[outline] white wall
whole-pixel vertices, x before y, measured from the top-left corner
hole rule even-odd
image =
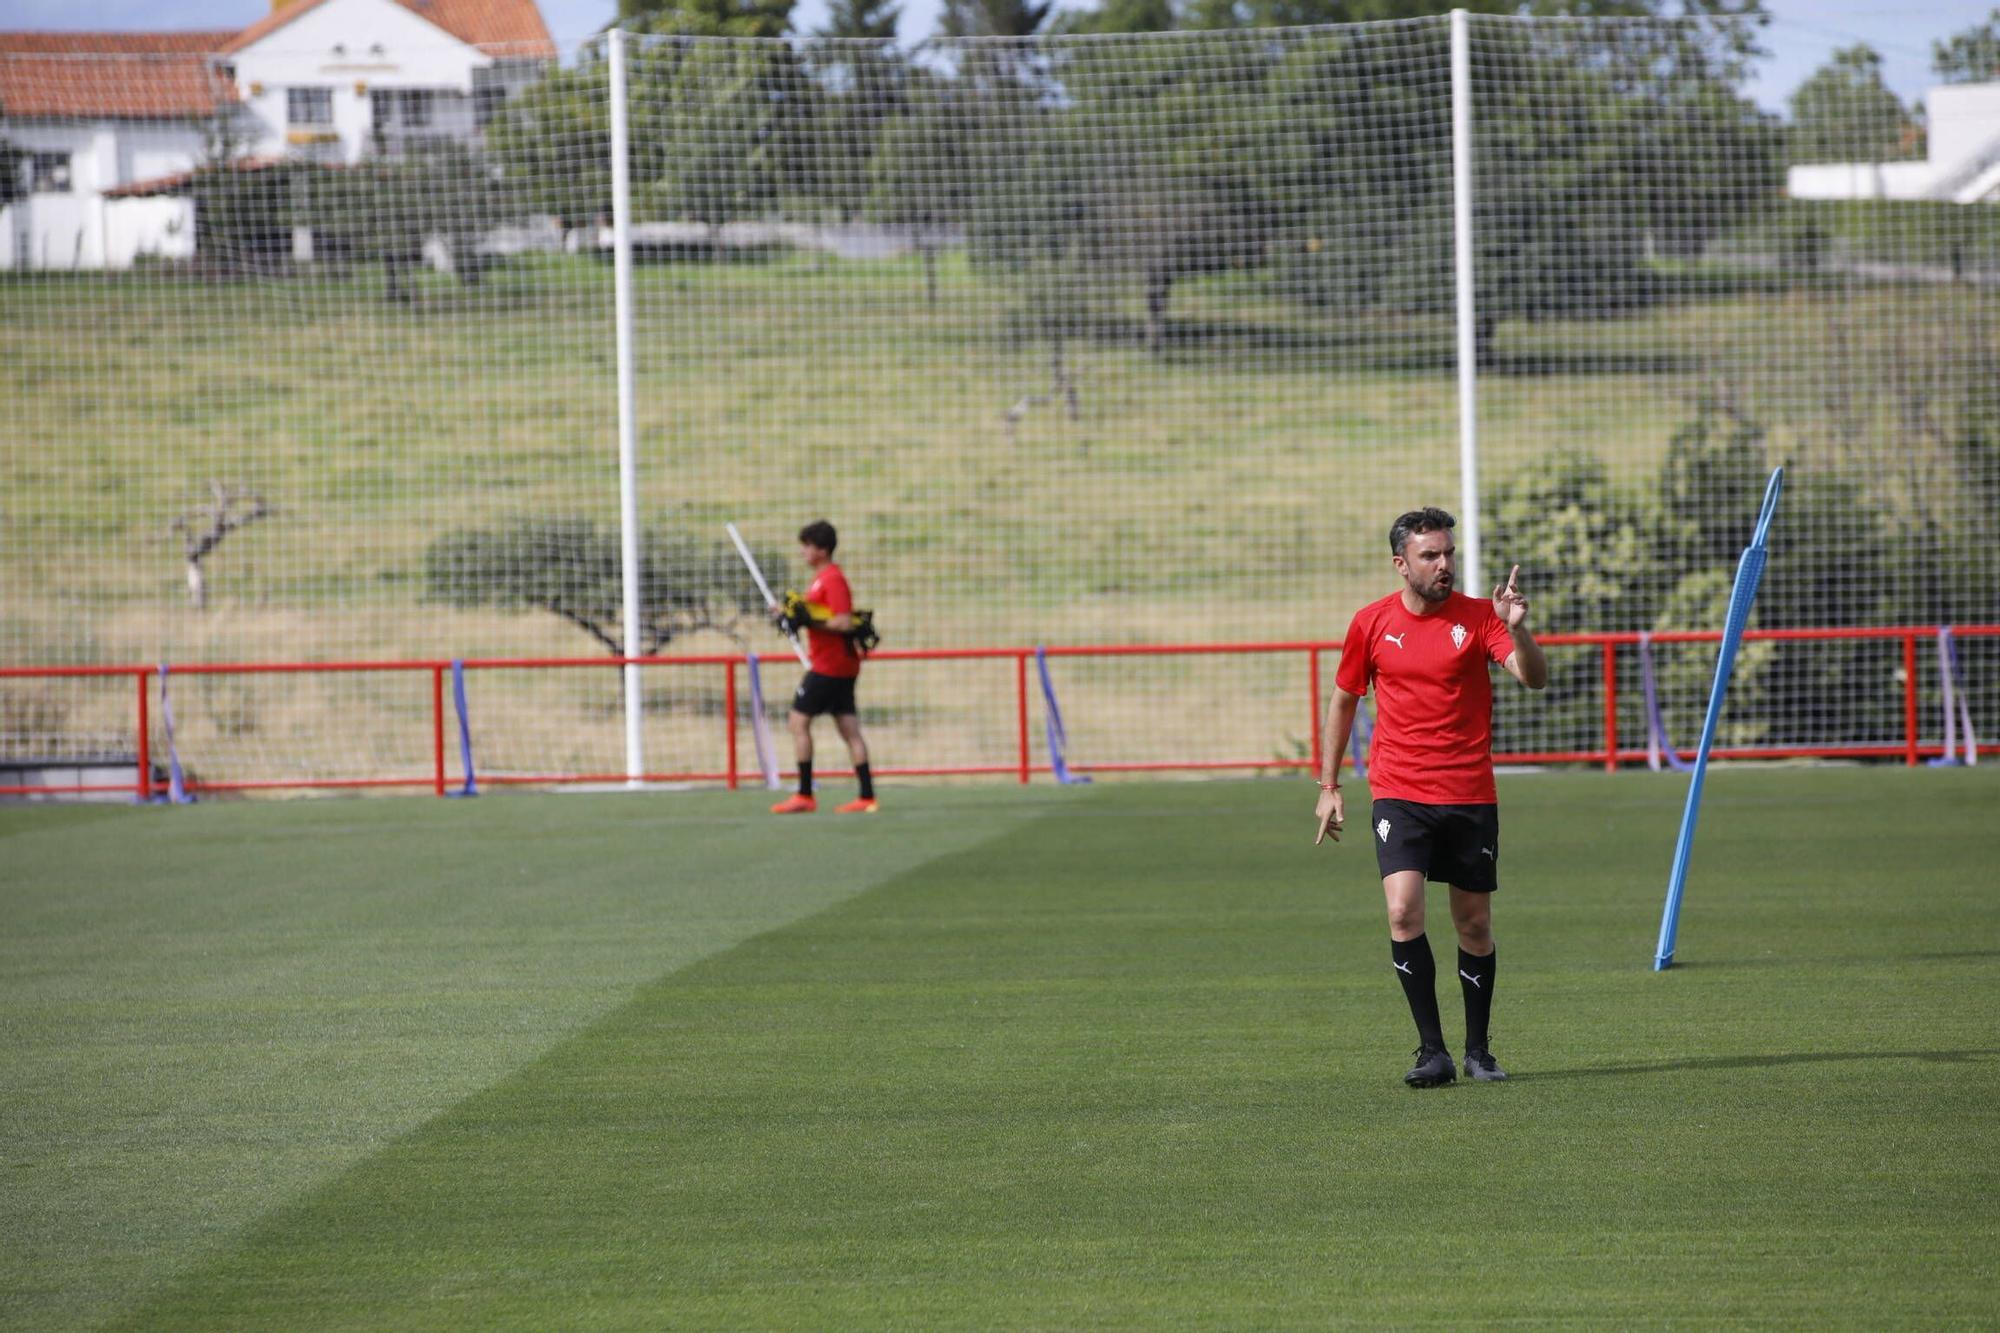
[[[99,268],[103,262],[103,200],[96,195],[39,193],[18,201],[9,210],[14,219],[17,252],[14,258],[17,267],[58,270]]]
[[[0,267],[58,270],[128,268],[139,258],[186,259],[194,257],[194,200],[187,195],[107,200],[98,195],[33,194],[0,212]]]
[[[202,160],[206,144],[201,130],[178,123],[133,121],[119,125],[116,132],[117,184],[127,184],[190,171]]]
[[[1787,191],[1791,198],[1814,200],[1858,199],[1888,199],[1911,200],[1924,198],[1937,174],[1929,162],[1817,164],[1790,167],[1787,176]]]
[[[179,260],[193,259],[195,252],[195,201],[189,195],[107,200],[104,212],[106,236],[104,245],[106,268],[128,268],[140,257]]]
[[[1962,196],[1968,183],[1980,180],[1982,171],[2000,162],[2000,82],[1936,87],[1928,95],[1927,159],[1922,162],[1813,164],[1789,168],[1787,186],[1790,197],[1805,199],[1956,199],[1965,204],[1975,199]]]
[[[368,149],[372,127],[370,93],[376,90],[427,88],[471,93],[473,70],[491,63],[486,56],[391,0],[330,0],[235,55],[236,81],[255,117],[259,132],[248,153],[279,156],[295,149],[289,138],[287,90],[294,87],[324,87],[332,91],[335,143],[325,149],[328,156],[352,163]],[[431,133],[451,132],[435,126]]]
[[[105,199],[103,192],[116,186],[188,170],[199,161],[203,145],[200,130],[168,122],[14,122],[8,124],[8,139],[26,150],[70,153],[72,189],[66,193],[35,193],[8,209],[3,266],[57,269],[127,267],[140,255],[187,258],[193,254],[193,202],[186,198]]]
[[[1933,89],[1927,94],[1929,158],[1942,169],[1948,170],[1967,159],[1991,149],[2000,138],[2000,82],[1943,86]]]

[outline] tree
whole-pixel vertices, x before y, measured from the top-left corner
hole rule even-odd
[[[609,71],[601,43],[586,48],[575,68],[550,70],[540,81],[508,101],[486,131],[490,152],[527,207],[573,226],[609,218],[612,206],[610,162]],[[656,169],[657,147],[649,143],[633,144],[633,173],[644,180]]]
[[[786,43],[678,43],[650,56],[660,67],[660,79],[647,81],[660,92],[635,110],[633,134],[654,144],[659,157],[656,173],[644,188],[643,200],[652,213],[709,225],[719,251],[721,226],[728,221],[765,216],[789,193],[806,191],[811,185],[810,129],[816,108],[813,85],[798,54]]]
[[[1730,62],[1726,40],[1685,25],[1504,25],[1483,30],[1473,60],[1476,260],[1479,358],[1492,363],[1501,320],[1616,316],[1657,298],[1648,249],[1692,252],[1775,195],[1780,173],[1772,125],[1722,74]],[[1272,195],[1286,207],[1276,232],[1306,238],[1273,252],[1284,289],[1327,309],[1439,313],[1452,309],[1450,103],[1444,80],[1420,75],[1446,67],[1448,34],[1440,24],[1303,34],[1288,46],[1273,74],[1267,159],[1279,164]],[[1716,173],[1718,159],[1749,169]]]
[[[764,604],[732,546],[649,529],[641,535],[641,622],[635,635],[620,634],[623,600],[621,537],[617,529],[586,518],[521,518],[496,528],[455,530],[434,540],[425,555],[425,582],[432,601],[463,609],[491,607],[505,611],[536,610],[556,615],[590,635],[613,656],[624,656],[628,641],[634,641],[631,655],[652,655],[674,638],[702,629],[714,630],[743,641],[746,626],[763,621]],[[781,551],[756,552],[762,567],[780,567],[785,557]]]
[[[918,93],[882,130],[868,165],[869,189],[864,208],[869,217],[879,222],[911,228],[925,268],[927,304],[934,306],[937,298],[936,255],[947,230],[964,226],[976,194],[971,175],[959,168],[968,158],[975,130],[968,92],[955,83],[918,70]]]
[[[664,35],[720,37],[777,38],[790,31],[794,0],[619,0],[616,25]]]
[[[1792,119],[1790,154],[1794,162],[1876,162],[1909,155],[1919,139],[1915,117],[1884,80],[1882,57],[1865,43],[1838,50],[1793,93],[1789,100]]]
[[[218,481],[211,483],[211,502],[176,517],[170,527],[181,539],[191,606],[198,611],[205,610],[207,602],[204,562],[230,533],[277,512],[259,494],[233,489]]]
[[[1077,141],[1080,225],[1090,231],[1089,258],[1100,273],[1137,289],[1143,301],[1145,346],[1157,357],[1167,349],[1170,300],[1176,283],[1198,275],[1261,266],[1272,217],[1268,180],[1253,155],[1265,109],[1261,106],[1262,70],[1244,67],[1241,52],[1215,50],[1199,39],[1175,40],[1168,59],[1138,66],[1115,44],[1084,43],[1067,50],[1057,69],[1070,102],[1064,131]]]
[[[807,64],[818,90],[818,122],[810,139],[814,147],[811,174],[818,195],[846,219],[866,212],[871,191],[870,163],[885,128],[904,106],[911,69],[892,43],[902,11],[888,0],[834,0],[827,23],[815,31],[806,51]]]
[[[1062,35],[1102,35],[1166,31],[1182,26],[1173,0],[1103,0],[1093,9],[1067,11],[1056,19],[1052,30]]]
[[[895,38],[901,15],[901,6],[888,0],[831,0],[826,23],[813,31],[813,37],[823,40],[887,42]]]
[[[944,0],[939,29],[949,37],[991,37],[1024,38],[1037,35],[1054,12],[1054,0]]]
[[[1945,39],[1934,42],[1932,68],[1938,79],[1948,84],[1995,81],[2000,79],[2000,8],[1995,8],[1984,22],[1973,25]]]
[[[426,245],[442,245],[459,280],[469,285],[479,282],[486,263],[477,246],[489,231],[519,214],[520,201],[500,174],[478,152],[456,142],[442,142],[396,158],[374,157],[347,169],[312,170],[302,178],[303,188],[295,207],[294,220],[315,229],[316,243],[355,262],[381,264],[388,298],[407,302],[415,297],[404,281],[424,261]]]

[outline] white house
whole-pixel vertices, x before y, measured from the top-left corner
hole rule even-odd
[[[251,135],[243,150],[251,156],[305,155],[323,161],[351,163],[377,148],[391,152],[437,139],[472,141],[506,95],[535,79],[557,52],[533,0],[292,0],[225,42],[218,52],[222,71],[237,88]]]
[[[246,29],[164,33],[0,33],[0,200],[0,267],[123,268],[144,255],[183,259],[193,253],[195,232],[188,173],[221,153],[247,165],[297,156],[328,163],[351,163],[372,152],[394,154],[438,139],[477,143],[484,123],[511,92],[533,81],[558,53],[533,0],[279,0],[272,13]]]
[[[1793,198],[1817,200],[1858,199],[1933,200],[1966,204],[2000,201],[2000,82],[1939,86],[1928,93],[1928,157],[1920,162],[1812,164],[1790,167],[1787,190]]]
[[[94,34],[0,33],[0,167],[9,177],[0,181],[0,266],[46,268],[125,267],[141,252],[180,257],[193,253],[192,205],[185,199],[114,204],[107,192],[120,185],[190,168],[203,154],[204,128],[230,101],[229,89],[218,85],[206,56],[234,34],[211,32]]]

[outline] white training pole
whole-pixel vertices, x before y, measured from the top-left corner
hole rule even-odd
[[[768,607],[775,611],[779,604],[755,559],[733,521],[725,522],[726,529]],[[801,665],[810,669],[810,658],[795,629],[786,628],[786,634]]]
[[[624,32],[614,27],[609,34],[610,72],[610,143],[612,175],[616,364],[619,450],[623,647],[626,657],[636,655],[641,614],[640,545],[636,475],[636,444],[631,277],[629,147]],[[640,667],[629,662],[624,666],[624,696],[627,787],[638,787],[644,771],[642,742],[643,698]]]
[[[1454,207],[1454,233],[1461,486],[1458,532],[1460,588],[1476,598],[1486,591],[1480,575],[1481,555],[1478,468],[1476,296],[1474,284],[1473,179],[1469,23],[1467,10],[1453,9],[1450,16]]]

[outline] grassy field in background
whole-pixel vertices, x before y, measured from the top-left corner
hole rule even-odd
[[[1887,769],[1715,771],[1672,972],[1648,967],[1684,781],[1650,774],[1507,776],[1495,1049],[1515,1079],[1416,1094],[1399,1085],[1413,1036],[1390,970],[1370,847],[1309,847],[1310,785],[1294,782],[890,790],[883,816],[771,823],[752,793],[201,805],[190,809],[0,808],[0,1323],[12,1327],[1302,1327],[1388,1323],[1920,1327],[1991,1322],[1999,1216],[1999,927],[1989,901],[1999,773]],[[1449,923],[1434,901],[1431,933],[1449,979]]]
[[[930,590],[975,577],[1011,590],[1001,612],[1060,642],[1111,622],[1117,600],[1144,597],[1152,614],[1247,635],[1272,633],[1269,589],[1311,551],[1335,600],[1373,588],[1376,540],[1360,541],[1432,477],[1437,500],[1456,497],[1456,405],[1445,321],[1311,313],[1245,276],[1182,283],[1172,307],[1180,337],[1159,360],[1132,341],[1080,340],[1067,350],[1083,413],[1071,423],[1053,403],[1030,408],[1010,444],[1000,419],[1020,398],[1049,390],[1046,344],[1007,336],[1008,290],[948,259],[932,306],[915,260],[855,263],[791,256],[764,265],[642,265],[636,279],[641,510],[650,518],[708,532],[726,516],[787,531],[799,506],[837,513],[880,592],[886,623],[925,622],[925,643],[960,642],[987,617],[957,615]],[[423,653],[448,631],[477,651],[589,650],[585,639],[548,617],[462,615],[422,606],[422,551],[441,532],[527,513],[616,516],[610,277],[600,262],[564,257],[517,262],[474,289],[430,278],[413,307],[382,299],[379,279],[207,282],[150,275],[9,278],[0,310],[0,381],[12,409],[0,488],[20,583],[38,594],[10,605],[0,638],[73,645],[91,659],[218,656],[282,636],[311,656],[363,642],[373,656]],[[1499,363],[1481,381],[1484,475],[1494,485],[1564,443],[1603,454],[1617,476],[1645,476],[1700,394],[1721,388],[1773,429],[1772,448],[1795,457],[1823,434],[1829,376],[1882,364],[1913,327],[1961,339],[1992,323],[1993,298],[1951,289],[1824,290],[1808,287],[1689,298],[1619,320],[1503,325]],[[212,479],[260,488],[283,512],[232,537],[209,571],[219,617],[189,614],[170,519],[204,497]]]

